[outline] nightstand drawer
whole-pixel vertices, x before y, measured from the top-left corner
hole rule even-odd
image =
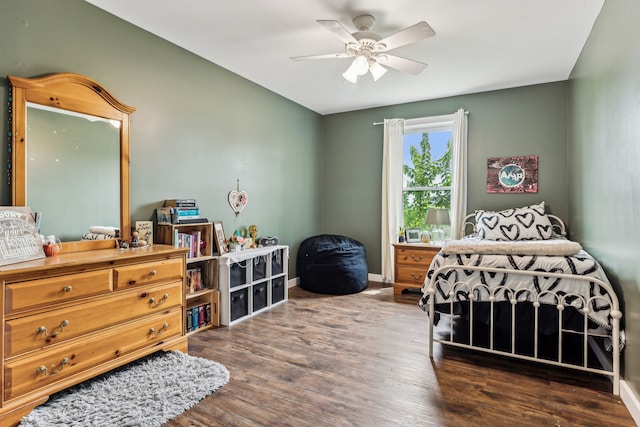
[[[428,271],[428,267],[409,267],[401,266],[396,273],[397,275],[397,281],[400,282],[418,284],[422,284],[425,280]]]
[[[396,259],[398,264],[402,264],[416,266],[422,266],[429,267],[430,264],[433,258],[438,252],[441,249],[437,247],[429,247],[417,249],[409,248],[402,248],[396,247]]]

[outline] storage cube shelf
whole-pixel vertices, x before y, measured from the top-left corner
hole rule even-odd
[[[156,242],[181,247],[189,247],[184,281],[185,285],[186,304],[184,316],[185,322],[185,332],[189,334],[214,327],[219,325],[220,305],[220,295],[217,289],[217,281],[218,277],[216,256],[214,256],[215,245],[213,241],[213,223],[195,223],[193,224],[158,224],[156,230]]]
[[[288,246],[277,245],[229,253],[218,257],[218,280],[220,295],[220,324],[229,325],[250,317],[273,306],[286,300],[288,296],[287,287],[288,263]]]

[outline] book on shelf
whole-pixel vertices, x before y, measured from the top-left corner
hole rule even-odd
[[[190,224],[207,223],[209,222],[207,218],[205,217],[201,217],[197,218],[193,218],[189,219],[181,218],[177,219],[177,222],[172,223],[175,225],[186,224]]]
[[[200,215],[199,207],[195,206],[193,207],[174,207],[170,208],[171,210],[171,215],[184,216]]]
[[[185,198],[183,199],[169,199],[165,200],[164,205],[166,207],[189,207],[196,206],[196,199]]]
[[[189,332],[193,330],[192,317],[192,308],[187,308],[186,313],[186,332]]]
[[[156,220],[158,224],[172,224],[171,208],[157,208],[156,211]]]
[[[135,228],[139,234],[138,239],[146,241],[149,245],[153,244],[153,221],[135,221]]]
[[[206,302],[186,309],[186,315],[187,319],[186,328],[186,332],[194,331],[200,328],[211,325],[212,308],[210,302]]]
[[[201,249],[202,235],[201,231],[195,231],[188,233],[181,232],[176,228],[174,231],[174,247],[188,248],[187,258],[199,258],[201,255]]]
[[[195,306],[193,307],[192,308],[192,330],[197,330],[199,327],[199,307],[201,306]]]
[[[187,279],[187,292],[192,293],[200,291],[204,289],[204,285],[202,279],[202,273],[201,268],[191,268],[187,269],[186,273]]]
[[[205,305],[200,305],[198,309],[198,323],[199,327],[203,327],[206,326],[205,316],[206,310]]]
[[[205,306],[205,325],[210,325],[211,323],[211,303],[206,303]]]

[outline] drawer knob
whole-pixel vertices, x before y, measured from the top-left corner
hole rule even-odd
[[[151,270],[149,274],[152,276],[153,276],[157,275],[157,271],[155,270]]]
[[[57,330],[52,332],[53,333],[48,333],[48,329],[44,326],[39,326],[36,331],[37,334],[44,334],[44,336],[49,337],[55,337],[63,331],[65,327],[69,325],[69,321],[67,320],[63,320],[60,324]]]
[[[411,259],[416,262],[418,262],[422,261],[424,257],[423,255],[417,256],[411,254]]]
[[[169,294],[167,293],[163,295],[163,297],[158,301],[156,301],[155,297],[151,297],[149,300],[149,304],[155,307],[159,306],[165,303],[169,297]]]
[[[44,365],[39,366],[36,371],[38,375],[39,374],[44,373],[45,377],[46,376],[52,375],[60,373],[63,370],[64,366],[68,364],[69,362],[69,358],[64,357],[60,362],[59,366],[57,367],[52,367],[51,373],[50,371],[49,373],[49,369]]]
[[[63,288],[64,293],[65,292],[71,292],[73,288],[72,287],[71,285],[68,285]]]
[[[149,335],[153,336],[154,337],[160,336],[162,334],[168,329],[169,325],[169,324],[165,322],[163,325],[163,327],[158,331],[156,331],[154,327],[151,327],[149,330]]]
[[[411,275],[412,278],[417,281],[421,281],[423,277],[423,274],[416,274],[412,272]]]

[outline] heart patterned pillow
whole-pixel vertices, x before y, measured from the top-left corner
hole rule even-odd
[[[510,209],[496,212],[480,210],[476,211],[476,220],[478,236],[483,239],[501,241],[530,240],[542,240],[551,239],[553,232],[552,225],[545,212],[544,201],[538,204],[525,207]]]

